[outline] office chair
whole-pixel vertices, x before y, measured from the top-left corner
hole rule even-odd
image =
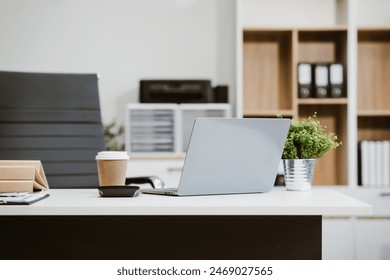
[[[105,150],[103,128],[101,118],[97,79],[97,74],[65,74],[0,72],[0,160],[41,160],[49,183],[50,188],[69,188],[74,187],[85,188],[98,186],[98,178],[95,157],[98,151]]]

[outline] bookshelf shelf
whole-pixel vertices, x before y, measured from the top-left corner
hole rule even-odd
[[[342,31],[346,32],[348,28],[347,27],[346,25],[338,25],[336,26],[331,26],[327,27],[321,26],[315,26],[303,27],[297,28],[297,30],[305,32],[310,32],[312,31],[316,33],[325,32],[335,32]]]
[[[294,114],[292,110],[248,110],[244,112],[244,117],[275,117],[278,115],[280,115],[284,117],[292,117]]]
[[[382,109],[380,110],[359,110],[358,112],[358,116],[361,117],[390,117],[390,109]]]
[[[301,98],[302,99],[298,99],[298,104],[301,105],[343,105],[348,104],[348,99],[346,98],[321,98],[323,99],[317,98],[309,98],[305,99]]]

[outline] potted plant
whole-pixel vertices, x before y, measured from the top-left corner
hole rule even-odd
[[[107,151],[123,151],[125,147],[123,141],[124,127],[122,126],[117,127],[115,121],[114,120],[111,124],[104,125],[104,138]]]
[[[284,165],[285,179],[287,190],[310,190],[311,188],[314,169],[316,159],[320,158],[328,152],[338,147],[342,143],[338,141],[337,136],[332,132],[325,132],[326,127],[322,126],[320,122],[316,119],[317,115],[316,112],[314,115],[306,119],[298,120],[292,119],[282,155]]]

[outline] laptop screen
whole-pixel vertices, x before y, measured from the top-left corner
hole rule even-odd
[[[179,195],[189,195],[243,193],[266,192],[272,190],[290,124],[290,119],[271,119],[263,118],[249,119],[227,118],[198,118],[195,122],[179,185]]]

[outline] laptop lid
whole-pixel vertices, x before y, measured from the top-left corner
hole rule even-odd
[[[243,119],[233,118],[199,118],[194,122],[191,138],[179,184],[178,196],[195,195],[222,194],[268,192],[273,187],[290,124],[290,119],[283,119],[247,118]]]

